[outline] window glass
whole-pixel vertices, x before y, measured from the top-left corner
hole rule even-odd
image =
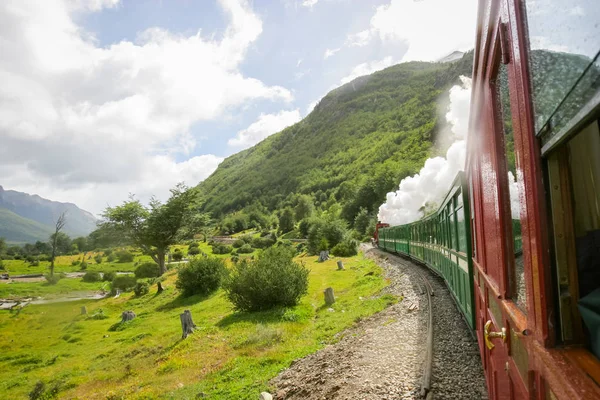
[[[470,216],[471,214],[471,230],[472,246],[472,250],[473,258],[477,261],[477,236],[476,227],[475,214],[474,201],[473,184],[473,180],[471,176],[470,180],[469,189]]]
[[[466,235],[465,223],[464,208],[460,207],[457,211],[456,216],[457,216],[458,244],[458,251],[466,253],[467,242]]]
[[[509,191],[510,226],[506,228],[510,233],[511,242],[507,244],[509,249],[512,248],[513,258],[508,260],[509,278],[509,287],[512,298],[521,309],[525,310],[526,306],[524,272],[522,248],[520,213],[521,206],[522,176],[515,150],[511,108],[509,92],[507,65],[500,63],[498,72],[493,84],[495,92],[497,117],[501,122],[502,145],[506,162],[508,193]]]
[[[594,98],[598,91],[597,81],[600,76],[599,52],[600,48],[600,6],[597,0],[573,0],[566,2],[562,0],[526,0],[526,10],[528,23],[530,54],[529,60],[532,85],[536,132],[545,131],[542,140],[545,144],[578,113],[584,105]]]

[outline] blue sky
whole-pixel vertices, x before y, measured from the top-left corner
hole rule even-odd
[[[5,188],[34,193],[53,200],[73,202],[97,214],[108,205],[119,204],[132,192],[145,202],[153,195],[166,200],[169,188],[181,181],[193,186],[210,175],[223,159],[304,118],[317,101],[332,89],[355,78],[403,61],[420,60],[433,61],[455,50],[473,48],[476,0],[229,0],[7,0],[0,3],[0,55],[0,91],[0,182]]]

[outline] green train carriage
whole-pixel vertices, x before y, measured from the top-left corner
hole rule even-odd
[[[471,260],[471,241],[469,192],[464,172],[460,172],[455,179],[447,195],[436,212],[418,221],[409,224],[391,227],[383,227],[378,229],[378,246],[385,251],[405,255],[425,265],[444,279],[458,306],[470,327],[474,330],[475,324],[475,310],[473,292],[473,266]]]

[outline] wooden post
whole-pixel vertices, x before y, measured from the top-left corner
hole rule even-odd
[[[184,313],[180,314],[180,319],[182,326],[182,339],[183,339],[187,338],[188,334],[194,333],[193,332],[196,327],[192,319],[191,313],[189,310],[185,310]]]
[[[81,306],[81,315],[83,315],[87,314],[87,310],[86,306]]]
[[[344,270],[344,266],[342,260],[338,260],[337,263],[338,270]]]
[[[328,288],[326,288],[324,292],[325,302],[328,305],[330,305],[334,303],[335,301],[334,292],[332,288],[330,287]]]

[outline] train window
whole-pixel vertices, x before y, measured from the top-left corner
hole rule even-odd
[[[473,184],[473,180],[472,176],[470,177],[469,192],[470,213],[471,217],[471,228],[472,250],[472,255],[473,259],[477,260],[477,238],[476,223],[475,216],[474,199]]]
[[[506,231],[509,241],[505,244],[508,254],[513,255],[507,257],[508,287],[510,296],[522,311],[526,311],[526,300],[523,257],[522,249],[520,213],[520,195],[522,184],[522,176],[515,150],[514,135],[508,81],[508,69],[506,64],[499,63],[495,79],[491,80],[495,96],[495,109],[498,114],[497,120],[501,121],[498,131],[502,133],[499,137],[505,161],[507,195],[504,199],[507,208],[506,216],[511,218],[507,221]]]
[[[583,119],[586,115],[586,110],[591,110],[600,106],[600,100],[597,91],[600,74],[600,9],[596,0],[571,0],[567,2],[556,0],[526,0],[527,21],[529,33],[529,60],[536,132],[541,138],[544,154],[563,142],[592,121]]]
[[[588,342],[593,353],[600,358],[600,282],[600,130],[597,120],[580,131],[564,145],[559,147],[548,156],[548,170],[550,186],[552,217],[554,236],[554,248],[561,332],[563,341],[569,343]],[[582,339],[584,331],[588,340]],[[585,328],[582,333],[581,319]]]
[[[457,198],[457,212],[456,210],[457,223],[458,251],[461,252],[466,253],[467,247],[466,226],[462,193],[458,191]]]

